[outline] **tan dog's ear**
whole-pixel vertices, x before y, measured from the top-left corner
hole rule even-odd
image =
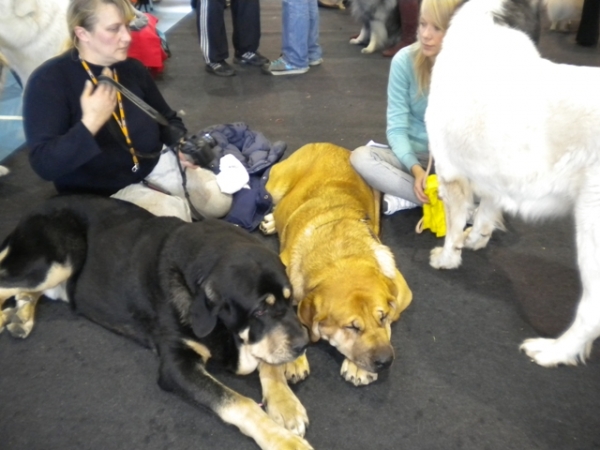
[[[298,315],[301,322],[304,325],[308,328],[310,335],[311,341],[315,342],[319,340],[321,336],[320,335],[319,323],[321,319],[316,317],[317,312],[312,298],[306,296],[300,303],[298,307]]]
[[[396,270],[396,275],[394,279],[394,284],[396,292],[395,299],[395,310],[393,314],[392,321],[397,320],[399,317],[401,312],[405,310],[410,304],[412,300],[412,292],[400,272]]]

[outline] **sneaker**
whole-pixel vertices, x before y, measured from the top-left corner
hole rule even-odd
[[[234,69],[224,60],[219,62],[214,63],[210,63],[206,65],[206,71],[215,75],[223,77],[227,77],[234,76],[236,73]]]
[[[398,211],[402,210],[415,208],[419,206],[419,205],[409,201],[402,198],[387,194],[384,194],[383,199],[383,214],[390,215]]]
[[[291,65],[284,60],[282,56],[276,60],[273,61],[268,65],[263,66],[263,72],[267,74],[274,75],[286,75],[301,74],[305,73],[309,70],[309,66],[302,68],[298,68]]]
[[[310,61],[309,62],[309,66],[317,66],[322,64],[323,62],[323,58],[318,58],[318,59]]]
[[[240,56],[236,55],[234,58],[234,62],[238,64],[244,65],[261,67],[269,63],[268,59],[257,52],[247,52]]]

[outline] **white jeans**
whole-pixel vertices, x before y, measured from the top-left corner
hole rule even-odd
[[[351,152],[350,162],[354,168],[370,186],[385,194],[389,194],[409,201],[418,205],[422,205],[422,203],[416,196],[414,192],[414,178],[389,148],[383,148],[367,146],[362,146]],[[429,152],[421,152],[416,154],[421,166],[427,167]]]
[[[145,209],[158,216],[174,216],[188,222],[192,222],[192,214],[185,193],[176,154],[169,150],[162,153],[157,164],[153,170],[146,178],[149,185],[155,186],[161,190],[154,189],[143,183],[132,184],[118,191],[112,197],[133,203]],[[232,195],[222,193],[216,181],[216,175],[208,170],[197,167],[193,169],[185,168],[186,185],[193,207],[205,217],[223,217],[231,209]]]

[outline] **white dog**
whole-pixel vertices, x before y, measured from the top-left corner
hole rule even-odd
[[[434,66],[426,122],[440,183],[440,194],[445,202],[447,233],[444,245],[431,251],[430,264],[435,268],[453,269],[461,265],[461,248],[481,249],[487,245],[493,230],[502,222],[502,210],[530,219],[573,213],[576,220],[578,260],[583,290],[574,321],[568,330],[557,339],[528,339],[520,347],[541,366],[575,365],[589,356],[593,342],[600,334],[600,230],[597,223],[600,211],[600,68],[580,67],[554,63],[541,58],[531,38],[539,29],[540,0],[470,0],[458,11],[452,21]],[[474,194],[481,199],[472,229],[463,230]]]
[[[545,0],[547,14],[551,24],[550,30],[568,31],[571,21],[580,19],[583,7],[584,0]]]
[[[0,52],[6,59],[9,65],[18,75],[24,87],[33,70],[43,62],[59,53],[65,48],[68,41],[68,33],[66,21],[66,11],[70,0],[0,0]]]

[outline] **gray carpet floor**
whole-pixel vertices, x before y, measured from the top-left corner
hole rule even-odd
[[[414,302],[392,329],[397,358],[394,364],[376,383],[360,389],[348,384],[339,375],[341,357],[324,343],[308,348],[312,372],[309,378],[293,388],[309,412],[311,423],[306,437],[316,449],[521,450],[600,449],[600,345],[596,346],[588,365],[547,369],[536,366],[517,347],[526,337],[555,336],[569,325],[581,289],[576,264],[572,222],[569,218],[536,224],[507,219],[507,232],[496,233],[485,250],[464,253],[462,268],[454,271],[435,271],[428,266],[429,250],[442,242],[430,234],[416,235],[413,230],[421,214],[414,210],[383,218],[382,241],[392,248],[398,264],[414,293]],[[6,450],[78,449],[85,450],[126,449],[256,449],[253,442],[205,411],[196,408],[157,387],[157,360],[151,352],[72,313],[67,305],[46,301],[39,306],[36,327],[30,337],[22,341],[0,334],[0,448]],[[321,10],[321,41],[325,51],[324,64],[296,77],[268,77],[253,68],[242,68],[236,77],[225,79],[206,74],[198,49],[193,16],[189,16],[167,34],[173,55],[159,84],[171,107],[185,112],[184,120],[192,131],[213,124],[243,121],[270,139],[287,141],[290,152],[309,142],[329,141],[352,149],[373,139],[384,143],[387,75],[390,61],[378,55],[362,55],[359,48],[348,44],[349,37],[360,30],[347,11]],[[4,162],[13,172],[0,180],[0,236],[6,236],[25,210],[55,193],[51,185],[38,179],[28,166],[25,148]],[[545,30],[539,49],[553,61],[600,66],[599,50],[575,46],[573,34],[551,34]],[[263,36],[260,51],[270,58],[278,57],[280,44],[280,1],[262,1]],[[260,389],[257,374],[241,377],[219,372],[215,376],[240,392],[260,401]],[[276,237],[263,238],[265,244],[277,249]]]

